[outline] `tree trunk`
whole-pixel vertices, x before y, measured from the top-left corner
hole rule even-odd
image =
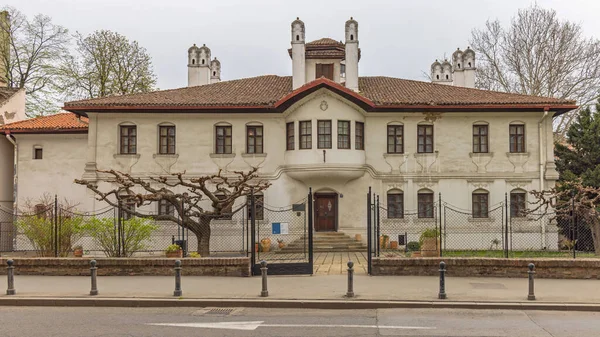
[[[197,241],[197,251],[201,257],[206,257],[210,256],[210,238],[211,234],[210,223],[210,218],[201,217],[198,222],[193,221],[189,220],[185,222],[185,227],[188,227],[190,231],[196,235]]]
[[[600,256],[600,223],[596,220],[593,225],[590,228],[592,236],[595,254],[596,256]]]

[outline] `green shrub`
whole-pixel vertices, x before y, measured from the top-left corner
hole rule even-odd
[[[420,237],[419,239],[419,243],[421,247],[425,238],[435,238],[439,237],[438,229],[436,228],[428,228],[422,232]]]
[[[165,251],[167,253],[172,253],[177,252],[182,249],[181,248],[179,245],[175,244],[172,244],[168,246]]]
[[[122,220],[122,224],[123,236],[121,246],[121,251],[124,256],[131,257],[135,252],[143,250],[147,248],[147,243],[151,238],[154,231],[159,228],[148,219],[138,218],[133,218],[127,220]],[[111,218],[93,218],[84,223],[84,230],[85,234],[93,238],[100,247],[107,257],[115,257],[120,256],[119,251],[118,241],[117,219]]]
[[[420,251],[420,243],[415,241],[410,241],[412,242],[408,242],[407,246],[407,250],[411,252],[416,251]]]
[[[19,232],[26,236],[34,248],[37,256],[46,257],[54,256],[55,244],[54,246],[55,229],[58,237],[58,253],[60,257],[66,257],[71,250],[71,244],[77,240],[82,233],[83,225],[83,220],[80,216],[66,217],[61,218],[57,229],[51,216],[27,215],[22,215],[17,219],[16,226]]]

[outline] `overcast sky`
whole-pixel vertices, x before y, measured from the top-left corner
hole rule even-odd
[[[424,80],[423,74],[435,59],[450,55],[457,47],[466,48],[473,28],[483,26],[488,19],[499,19],[506,25],[519,8],[530,6],[534,1],[522,0],[457,0],[453,1],[397,0],[296,1],[258,0],[33,0],[4,0],[5,4],[15,7],[29,17],[39,13],[50,16],[54,23],[65,26],[72,32],[78,31],[85,34],[101,29],[113,30],[137,41],[150,52],[160,89],[182,87],[187,85],[187,49],[194,43],[207,45],[222,64],[222,79],[227,80],[268,74],[291,75],[291,60],[287,53],[291,40],[290,23],[298,16],[305,22],[307,42],[328,36],[339,41],[344,39],[344,23],[351,15],[359,22],[359,42],[362,53],[359,68],[360,76],[383,75],[411,79]],[[600,32],[600,0],[537,0],[539,6],[556,9],[560,18],[581,23],[586,35],[597,37]]]

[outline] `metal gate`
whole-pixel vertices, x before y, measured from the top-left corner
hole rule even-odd
[[[254,195],[250,196],[249,219],[249,233],[251,233],[250,247],[253,275],[261,275],[260,262],[264,260],[268,263],[268,274],[276,275],[313,274],[313,198],[312,193],[310,189],[307,197],[287,207],[273,207],[265,203],[261,195]]]

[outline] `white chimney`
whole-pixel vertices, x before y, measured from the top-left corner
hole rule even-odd
[[[359,91],[358,74],[359,51],[358,34],[358,23],[351,17],[345,24],[345,86],[348,88],[357,92]]]
[[[298,17],[291,25],[291,33],[292,55],[292,62],[293,88],[294,90],[300,87],[306,83],[306,74],[305,70],[306,66],[305,55],[305,27],[303,22]]]

